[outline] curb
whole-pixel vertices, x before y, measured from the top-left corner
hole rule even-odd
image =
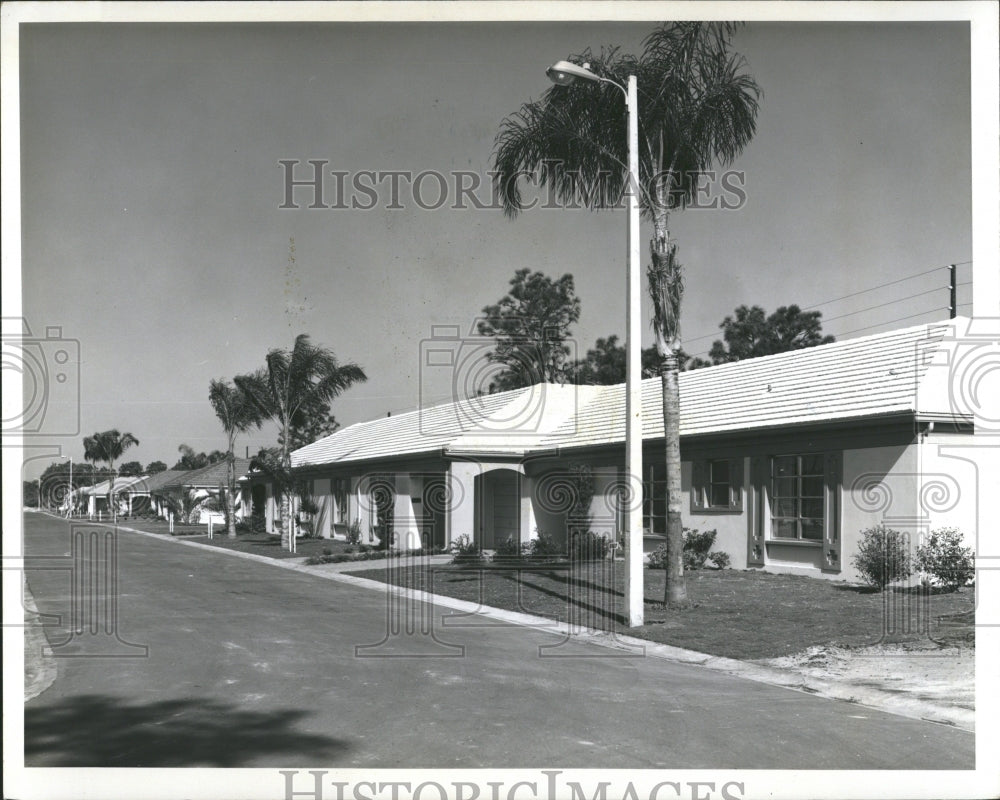
[[[53,660],[49,643],[39,620],[41,616],[25,577],[22,573],[22,595],[25,615],[24,652],[24,671],[25,675],[24,692],[24,703],[28,702],[41,694],[55,682],[57,675],[57,667]]]
[[[395,596],[404,595],[414,600],[488,618],[512,625],[531,628],[626,652],[634,657],[649,656],[676,663],[698,666],[753,681],[825,698],[843,701],[906,717],[950,726],[969,732],[974,732],[975,711],[950,707],[904,697],[873,687],[815,679],[761,664],[707,654],[626,635],[577,626],[544,617],[486,606],[455,598],[397,586],[328,569],[326,565],[306,565],[297,559],[282,560],[120,526],[119,530],[255,561],[362,588],[379,590]]]

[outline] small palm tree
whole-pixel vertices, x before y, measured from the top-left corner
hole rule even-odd
[[[225,380],[210,381],[209,400],[227,435],[227,483],[226,502],[227,532],[229,538],[236,538],[235,517],[235,440],[237,435],[259,427],[262,421],[257,405],[251,403],[242,389]]]
[[[294,550],[294,541],[291,535],[291,510],[289,485],[291,473],[291,445],[293,429],[304,427],[304,415],[319,402],[326,404],[356,383],[364,382],[367,378],[362,368],[354,363],[340,364],[332,350],[311,343],[308,334],[301,334],[296,339],[291,351],[279,348],[273,349],[267,354],[265,367],[253,373],[234,378],[235,385],[242,390],[261,418],[272,420],[279,425],[281,446],[278,462],[272,469],[286,476],[276,488],[281,492],[280,509],[282,532],[282,546]]]
[[[121,434],[118,430],[113,429],[104,432],[100,432],[84,438],[84,458],[94,464],[100,463],[107,464],[110,473],[108,499],[113,518],[117,520],[117,511],[114,499],[114,485],[115,479],[114,464],[130,446],[139,445],[139,440],[130,433]]]
[[[761,89],[744,70],[745,60],[730,49],[730,39],[738,26],[731,23],[675,22],[664,24],[647,37],[641,57],[621,54],[616,47],[596,55],[588,50],[570,60],[587,64],[594,73],[624,86],[630,74],[637,77],[639,113],[639,198],[641,211],[654,225],[647,285],[655,308],[653,321],[662,385],[666,446],[668,513],[668,562],[665,601],[669,606],[681,602],[687,597],[683,578],[679,430],[678,354],[680,350],[680,310],[683,291],[682,272],[668,228],[669,211],[683,208],[695,199],[705,177],[714,164],[728,165],[741,153],[753,136]],[[538,101],[530,102],[502,122],[494,158],[500,197],[507,214],[513,216],[523,208],[518,177],[535,174],[542,185],[549,183],[560,200],[580,202],[592,209],[618,207],[629,188],[627,134],[623,120],[624,98],[617,87],[603,82],[552,86]]]

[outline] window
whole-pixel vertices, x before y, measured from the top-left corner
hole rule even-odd
[[[695,459],[692,467],[691,512],[743,512],[743,458],[725,458],[723,459]]]
[[[336,478],[331,480],[331,493],[333,497],[335,506],[335,523],[340,524],[349,524],[348,513],[348,479],[344,478]]]
[[[820,542],[823,538],[825,513],[824,504],[824,491],[825,481],[824,458],[822,454],[776,456],[771,459],[770,501],[771,527],[772,538],[791,539]]]
[[[662,463],[644,464],[643,499],[643,526],[645,533],[665,536],[667,531],[666,466]]]

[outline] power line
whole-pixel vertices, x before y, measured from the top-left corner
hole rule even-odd
[[[839,337],[846,336],[850,334],[906,320],[922,316],[940,311],[945,311],[949,309],[938,307],[914,314],[879,323],[840,333],[835,336]]]
[[[894,280],[838,297],[820,302],[803,308],[802,310],[811,310],[843,300],[930,274],[953,266],[959,266],[971,264],[971,260],[941,265]],[[936,292],[945,290],[948,286],[942,286],[927,291],[877,305],[863,310],[867,311]],[[691,343],[719,336],[719,333],[715,332],[691,338],[685,338],[685,343]],[[823,320],[824,323],[862,312],[859,311]],[[969,285],[973,282],[969,281],[956,285],[961,286]]]
[[[823,320],[824,324],[830,322],[850,316],[862,313],[898,303],[911,299],[942,291],[940,286],[930,290],[883,303],[866,308],[829,318]]]
[[[875,290],[900,283],[910,279],[923,276],[944,269],[948,269],[953,264],[945,264],[892,281],[829,300],[823,301],[806,307],[802,310],[808,310],[813,309]],[[971,264],[971,260],[962,262],[952,262],[955,266]]]

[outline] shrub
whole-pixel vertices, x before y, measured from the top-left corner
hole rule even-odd
[[[532,559],[539,560],[551,560],[564,557],[566,556],[566,549],[551,536],[543,533],[540,533],[531,541],[529,554]]]
[[[725,551],[714,551],[708,554],[708,560],[712,562],[718,569],[725,569],[729,567],[731,562],[730,556]]]
[[[917,548],[915,562],[916,568],[931,575],[945,591],[955,591],[965,585],[973,578],[975,573],[974,560],[974,552],[972,548],[963,546],[963,537],[961,531],[955,528],[942,528],[931,531],[924,543]]]
[[[592,531],[577,532],[571,537],[570,550],[571,559],[575,561],[596,561],[606,559],[609,549],[609,538],[603,535]]]
[[[514,536],[510,536],[505,540],[496,545],[493,560],[513,560],[520,559],[524,551],[529,545],[523,545],[516,541]]]
[[[457,564],[471,564],[483,562],[484,557],[479,543],[474,541],[467,535],[463,534],[453,541],[451,547],[451,551],[453,555],[452,563]]]
[[[685,570],[695,570],[703,568],[717,536],[716,530],[702,531],[685,528],[683,532],[684,542],[682,556]]]
[[[353,546],[349,545],[344,548],[343,552],[348,553],[353,553],[355,552],[355,548]]]
[[[696,529],[685,528],[683,532],[684,540],[682,553],[683,567],[686,572],[703,568],[707,560],[713,555],[723,557],[725,561],[725,567],[730,563],[728,555],[720,551],[709,554],[718,533],[714,530],[701,532]],[[667,546],[664,542],[648,555],[647,560],[648,566],[653,569],[667,569]]]
[[[661,544],[647,556],[647,565],[652,569],[666,569],[667,563],[667,548],[666,544]]]
[[[360,519],[356,518],[349,526],[346,532],[346,539],[349,545],[357,545],[361,543],[362,536]]]
[[[333,554],[333,550],[329,547],[325,547],[323,548],[322,549],[322,555],[327,556],[329,556]]]
[[[858,551],[852,557],[852,563],[864,582],[881,590],[891,582],[909,577],[912,571],[908,534],[879,525],[862,531]]]

